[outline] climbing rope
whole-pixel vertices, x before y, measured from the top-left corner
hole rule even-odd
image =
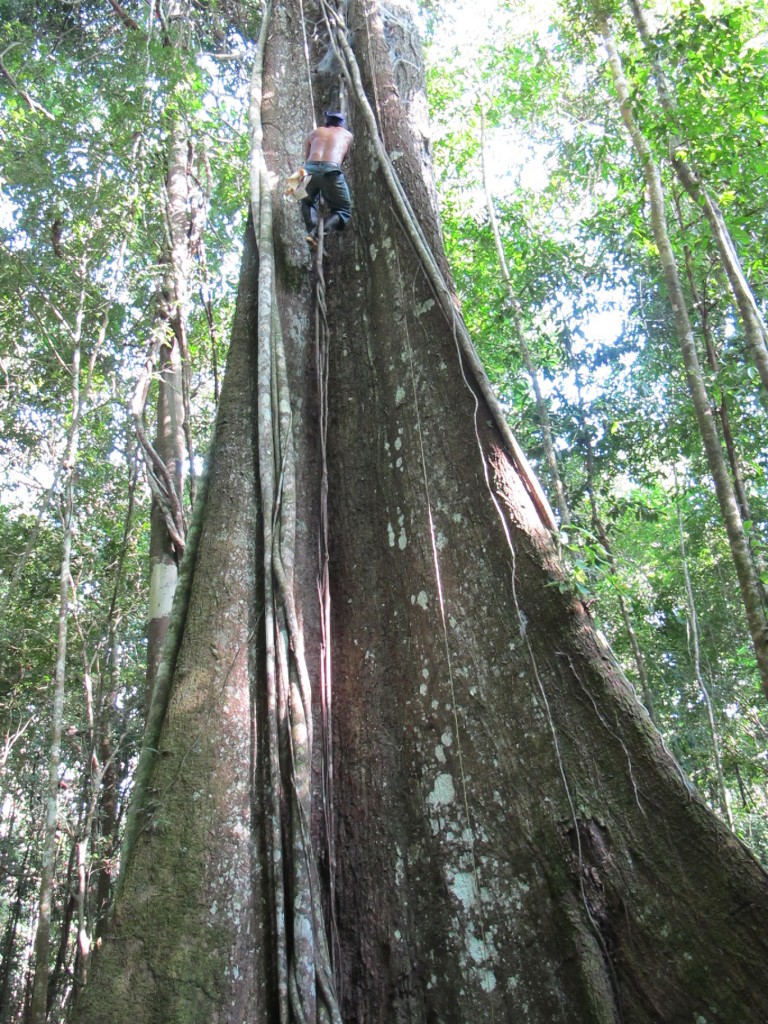
[[[334,774],[333,767],[331,609],[329,569],[328,475],[327,456],[329,344],[329,334],[323,264],[324,240],[323,218],[319,218],[315,267],[315,350],[319,416],[319,438],[321,471],[319,511],[318,564],[318,600],[320,612],[321,649],[320,654],[320,687],[323,767],[322,774],[322,793],[326,849],[329,883],[329,922],[332,954],[332,963],[338,965],[338,940],[335,910],[336,903],[335,894],[336,863],[334,817]]]

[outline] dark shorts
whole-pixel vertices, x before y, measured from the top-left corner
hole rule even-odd
[[[333,163],[317,162],[309,162],[304,165],[305,169],[311,176],[307,188],[307,196],[302,201],[302,205],[316,206],[321,195],[325,200],[333,213],[337,213],[341,221],[340,228],[344,227],[351,217],[352,205],[348,186],[343,173],[339,165]]]

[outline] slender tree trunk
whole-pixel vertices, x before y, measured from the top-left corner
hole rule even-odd
[[[743,476],[731,428],[726,389],[722,386],[720,404],[718,411],[735,493],[743,521],[753,520]],[[707,358],[711,371],[717,376],[720,369],[717,348],[709,320],[710,305],[707,300],[706,289],[703,294],[697,283],[690,248],[685,245],[685,260],[688,282],[694,306],[698,313],[702,334],[706,346]],[[683,217],[677,195],[675,197],[675,208],[679,227],[684,231]]]
[[[567,358],[575,375],[579,430],[584,449],[587,491],[590,505],[592,528],[608,559],[614,574],[618,574],[618,564],[604,524],[599,514],[596,494],[594,453],[592,441],[586,422],[585,409],[580,380],[570,344],[567,340],[565,344]],[[625,630],[631,648],[643,703],[652,722],[656,725],[655,706],[645,661],[632,621],[626,601],[622,593],[617,588],[616,596]]]
[[[169,530],[167,508],[157,494],[153,494],[151,513],[149,606],[147,628],[147,659],[146,708],[150,706],[157,670],[161,656],[178,576],[178,563],[181,556],[177,543]],[[181,356],[175,339],[171,338],[160,345],[158,376],[157,425],[154,448],[166,471],[168,482],[173,489],[177,505],[181,509],[183,498],[183,475],[184,453]]]
[[[189,142],[177,131],[172,138],[166,181],[166,230],[165,273],[158,293],[156,330],[160,336],[157,371],[158,389],[154,453],[164,468],[165,487],[173,492],[173,508],[182,509],[183,491],[185,432],[189,427],[186,398],[188,391],[184,368],[186,353],[186,320],[188,300],[189,252]],[[145,698],[147,710],[150,706],[178,577],[178,564],[182,554],[178,542],[178,515],[170,512],[167,496],[154,489],[151,514],[149,607],[147,630],[147,678]]]
[[[100,786],[100,771],[94,757],[96,735],[91,689],[87,687],[87,700],[88,730],[82,746],[84,767],[81,793],[78,805],[80,812],[77,827],[73,835],[66,889],[69,895],[66,918],[66,940],[63,934],[57,968],[64,969],[71,927],[74,922],[74,950],[73,963],[68,973],[72,983],[68,994],[70,1002],[75,999],[87,976],[91,945],[91,928],[88,919],[88,899],[90,887],[90,846]],[[86,678],[90,678],[90,671],[86,669]]]
[[[67,474],[76,456],[82,419],[90,392],[95,364],[104,344],[111,310],[122,276],[127,243],[124,238],[114,264],[114,273],[106,296],[97,339],[90,355],[82,386],[78,382],[78,406],[67,430],[63,445],[63,453],[53,473],[53,479],[40,504],[35,522],[21,556],[17,560],[0,609],[0,615],[5,622],[12,621],[9,612],[15,600],[16,589],[36,546],[42,524],[56,495],[66,487]],[[69,335],[75,351],[80,344],[82,328],[82,307],[84,300],[81,295],[80,302],[81,308],[74,327],[70,326],[64,317],[60,317],[65,333]],[[84,275],[86,269],[83,265],[80,273]],[[4,627],[0,621],[0,637]]]
[[[670,157],[673,168],[684,189],[704,215],[709,225],[735,303],[740,315],[749,347],[764,389],[768,392],[768,331],[751,287],[742,268],[738,253],[719,205],[706,187],[698,171],[683,155],[683,148],[678,138],[673,135],[670,139]],[[655,47],[640,0],[628,0],[638,32],[650,59],[662,108],[673,120],[676,115],[676,103]]]
[[[757,663],[764,690],[768,696],[768,626],[760,583],[755,572],[748,543],[712,414],[712,408],[703,378],[674,253],[668,235],[663,188],[659,171],[647,142],[635,122],[628,88],[609,25],[603,20],[601,30],[623,119],[644,172],[649,194],[652,227],[673,312],[676,332],[682,355],[694,410],[721,511],[738,580]]]
[[[30,849],[26,849],[18,875],[15,894],[6,926],[2,952],[2,963],[0,967],[0,1024],[9,1024],[11,1017],[11,1000],[14,982],[14,970],[17,960],[17,952],[16,947],[19,925],[22,920],[26,885],[26,872]]]
[[[744,523],[753,519],[737,449],[731,427],[727,396],[724,385],[721,389],[721,398],[718,411],[726,452],[733,482],[734,491]],[[708,364],[715,375],[719,372],[719,361],[710,325],[708,312],[705,301],[698,296],[694,287],[692,293],[694,300],[699,304],[701,328],[706,347]]]
[[[219,331],[215,319],[208,274],[204,243],[201,238],[200,247],[201,279],[200,292],[200,300],[205,312],[209,331],[211,362],[211,371],[213,379],[213,402],[218,405],[220,393],[218,358],[218,351],[220,343]]]
[[[59,623],[52,717],[52,733],[49,757],[50,762],[47,795],[47,807],[39,897],[38,923],[35,941],[35,973],[29,1024],[44,1024],[47,1012],[52,900],[52,891],[55,867],[59,777],[58,772],[60,761],[66,675],[66,660],[73,517],[73,490],[71,475],[66,486],[64,521],[64,535],[60,573]]]
[[[485,119],[481,108],[481,161],[482,177],[487,209],[501,274],[513,311],[513,317],[519,348],[532,384],[538,419],[541,427],[544,451],[559,514],[561,527],[570,526],[571,519],[553,440],[551,424],[548,407],[541,390],[538,372],[532,358],[526,339],[521,317],[520,305],[515,294],[504,249],[488,179],[485,143]]]
[[[109,609],[106,666],[99,690],[97,735],[99,744],[97,756],[101,774],[101,787],[97,813],[95,817],[93,846],[98,853],[93,915],[94,923],[93,938],[97,945],[104,936],[116,870],[117,851],[119,846],[118,825],[118,804],[121,781],[118,770],[119,742],[116,715],[116,705],[120,691],[118,630],[122,615],[120,604],[124,567],[131,539],[139,465],[138,457],[135,453],[130,461],[127,509],[119,558],[115,574],[115,584]]]
[[[633,696],[615,675],[582,607],[562,591],[546,508],[517,453],[451,301],[428,173],[422,85],[410,10],[394,0],[379,8],[350,0],[344,24],[324,2],[289,0],[274,7],[254,90],[253,225],[247,232],[236,317],[212,455],[208,497],[193,569],[183,569],[175,611],[184,633],[159,678],[148,734],[137,775],[129,851],[114,920],[75,1016],[79,1024],[327,1022],[407,1024],[525,1019],[530,1024],[656,1024],[658,1020],[764,1024],[768,993],[762,981],[768,882],[758,865],[688,788]],[[356,137],[348,168],[356,215],[346,234],[325,239],[325,255],[308,254],[298,211],[281,201],[279,175],[297,164],[312,117],[306,90],[309,73],[318,107],[345,105]],[[321,293],[328,331],[327,440],[323,454],[315,317]],[[332,645],[332,763],[324,757],[321,670],[325,639]],[[329,605],[321,595],[323,455],[327,463]],[[332,72],[331,39],[348,94]],[[303,62],[305,26],[311,47],[309,68]]]
[[[714,709],[710,694],[702,676],[698,620],[688,563],[683,522],[679,499],[679,490],[677,484],[677,476],[675,472],[675,498],[679,538],[688,612],[691,652],[695,678],[703,698],[707,711],[717,782],[718,798],[721,812],[733,830],[733,820],[730,803],[723,774],[720,738],[714,715]]]
[[[97,945],[105,933],[115,871],[114,866],[118,841],[117,830],[117,815],[118,779],[115,761],[116,752],[108,732],[101,735],[100,760],[104,767],[96,838],[98,842],[98,858],[96,887],[93,916],[94,920],[93,938]]]
[[[76,898],[72,893],[74,873],[76,858],[76,847],[74,844],[70,850],[67,869],[63,887],[64,896],[61,905],[61,912],[58,930],[58,942],[55,960],[49,976],[47,999],[47,1010],[49,1017],[57,997],[60,1005],[66,1002],[65,980],[67,976],[67,962],[70,945],[70,938],[74,914],[76,906]]]
[[[188,321],[193,250],[197,246],[203,225],[200,218],[205,208],[200,201],[199,188],[195,183],[196,157],[192,140],[176,131],[173,137],[166,186],[166,208],[169,250],[168,270],[171,301],[169,321],[180,355],[181,380],[178,391],[181,407],[180,421],[187,452],[191,502],[194,503],[196,492],[195,454],[191,430],[191,408],[190,403],[191,369],[188,339]]]
[[[91,387],[95,365],[105,341],[110,312],[122,274],[126,245],[125,241],[119,251],[96,338],[85,368],[81,369],[83,332],[86,301],[86,263],[79,268],[81,288],[75,322],[69,330],[73,346],[71,369],[71,422],[67,435],[66,454],[61,466],[63,472],[63,539],[60,572],[60,599],[54,689],[46,818],[40,884],[38,920],[34,943],[34,979],[30,999],[29,1024],[44,1024],[48,1002],[52,896],[55,864],[59,777],[67,658],[70,575],[74,526],[74,490],[82,422]],[[26,554],[32,552],[29,542]]]
[[[48,776],[45,825],[39,895],[38,921],[34,947],[35,972],[30,1009],[30,1024],[45,1024],[48,992],[52,899],[56,854],[56,838],[58,815],[59,772],[63,723],[68,635],[70,579],[74,523],[74,484],[79,442],[79,427],[82,413],[81,400],[81,344],[85,306],[85,270],[83,266],[81,291],[73,336],[71,412],[73,425],[69,445],[70,460],[64,485],[63,506],[63,534],[59,581],[59,611]],[[88,371],[89,378],[93,365],[92,359]]]

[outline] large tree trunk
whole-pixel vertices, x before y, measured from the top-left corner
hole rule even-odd
[[[763,973],[768,886],[761,868],[695,797],[601,647],[579,602],[565,594],[542,507],[487,394],[433,265],[424,270],[418,232],[409,240],[402,197],[392,192],[365,109],[348,99],[355,142],[349,168],[356,213],[347,234],[326,239],[324,276],[329,345],[327,380],[316,372],[314,293],[318,278],[296,208],[281,201],[278,182],[265,209],[263,183],[296,167],[310,123],[301,15],[307,16],[317,106],[344,103],[315,2],[288,0],[275,9],[266,48],[261,199],[255,204],[260,253],[249,227],[232,345],[217,426],[207,505],[172,692],[159,742],[149,733],[139,784],[144,800],[113,926],[78,1009],[79,1024],[311,1021],[384,1022],[490,1021],[571,1022],[765,1022],[768,1005]],[[408,12],[399,2],[373,12],[361,1],[348,4],[351,38],[394,165],[440,266],[444,265],[432,197],[417,50]],[[333,717],[332,762],[319,738],[331,717],[320,684],[328,608],[321,617],[323,451],[327,467]],[[293,686],[310,682],[312,713],[299,730],[291,693],[273,703],[272,677],[285,667]],[[293,581],[269,581],[288,551]],[[264,431],[265,420],[277,413],[290,434]],[[287,507],[295,499],[295,544],[289,548]],[[323,972],[326,943],[333,950],[333,979]],[[273,217],[274,279],[267,230]],[[296,666],[303,646],[307,681]],[[260,501],[275,511],[261,523]],[[260,551],[263,526],[272,546]]]

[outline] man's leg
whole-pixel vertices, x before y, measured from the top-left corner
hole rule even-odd
[[[313,194],[308,191],[307,196],[301,200],[301,212],[305,226],[309,235],[313,236],[317,234],[318,218],[318,211],[317,206],[320,193],[320,189],[316,189]]]
[[[335,230],[343,230],[351,217],[352,207],[348,185],[342,171],[326,174],[323,183],[323,195],[331,209],[331,215],[324,219],[324,231]]]
[[[324,233],[328,233],[333,230],[343,230],[344,224],[340,214],[337,211],[324,218],[323,226]]]

